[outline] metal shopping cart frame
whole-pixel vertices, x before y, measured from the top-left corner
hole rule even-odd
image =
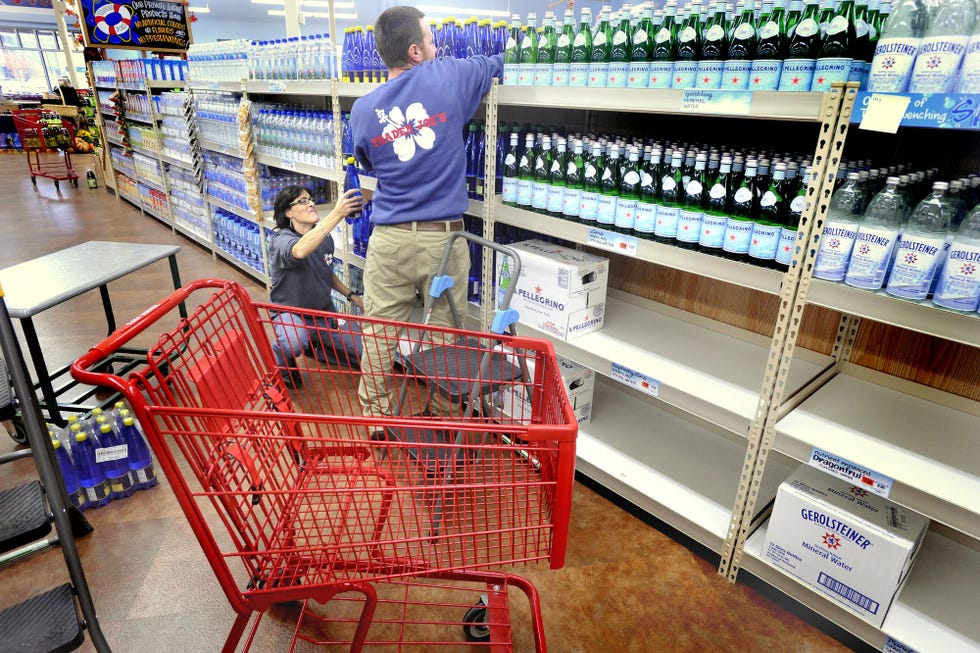
[[[41,116],[44,110],[40,109],[18,109],[11,112],[23,149],[27,156],[29,172],[32,184],[37,185],[36,177],[44,177],[54,180],[55,189],[58,189],[60,180],[67,180],[78,189],[78,176],[73,169],[69,150],[73,142],[75,134],[75,125],[70,121],[61,117],[61,127],[68,132],[68,142],[64,144],[49,142],[43,131],[46,126],[42,121]],[[42,160],[41,155],[52,156],[48,154],[51,150],[60,152],[55,161],[49,158]]]
[[[130,402],[236,617],[223,650],[234,651],[254,613],[258,613],[245,646],[250,646],[263,612],[284,601],[327,603],[341,592],[355,591],[367,598],[347,646],[358,651],[371,637],[377,593],[393,583],[476,582],[480,594],[494,595],[493,587],[530,585],[491,568],[540,560],[557,569],[564,563],[575,461],[576,419],[563,391],[551,344],[543,340],[387,321],[394,331],[420,330],[424,339],[467,355],[473,346],[489,351],[503,343],[516,355],[534,359],[535,379],[505,382],[524,384],[536,407],[530,419],[499,420],[485,415],[363,417],[354,394],[360,370],[324,367],[311,360],[303,390],[287,395],[271,350],[272,319],[286,307],[253,302],[239,285],[227,281],[203,280],[188,284],[125,325],[72,365],[76,380],[117,390]],[[95,371],[103,360],[197,292],[207,295],[190,316],[164,332],[149,350],[145,367],[124,378]],[[437,473],[418,461],[418,444],[394,440],[383,443],[383,456],[370,434],[377,424],[401,432],[421,425],[463,436],[427,445],[442,465]],[[510,625],[500,627],[501,603],[487,600],[472,607],[488,621],[472,625],[458,615],[445,621],[449,631],[486,628],[497,650],[509,650]],[[424,375],[406,370],[392,374],[416,387],[406,395],[406,408],[428,389]],[[537,649],[546,650],[534,588],[528,592]],[[310,312],[312,317],[345,318],[349,327],[368,318]]]

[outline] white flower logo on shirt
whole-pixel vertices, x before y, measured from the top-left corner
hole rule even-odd
[[[403,113],[400,107],[393,107],[388,114],[382,109],[375,110],[381,124],[385,125],[382,134],[386,140],[392,143],[394,150],[400,161],[406,162],[412,159],[416,152],[416,148],[432,149],[436,137],[435,133],[428,125],[432,122],[427,111],[419,101],[408,106],[407,110]]]

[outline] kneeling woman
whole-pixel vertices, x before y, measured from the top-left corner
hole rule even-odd
[[[276,304],[304,309],[335,311],[330,290],[337,291],[363,311],[363,300],[333,274],[334,242],[329,232],[341,221],[361,206],[363,200],[357,190],[349,191],[342,196],[328,216],[321,221],[309,190],[305,186],[291,185],[278,192],[274,207],[274,220],[277,228],[268,249],[272,288],[270,294],[271,301]],[[285,383],[290,388],[300,387],[303,382],[294,359],[302,353],[313,354],[322,362],[358,367],[362,345],[359,330],[349,323],[341,329],[334,321],[282,311],[272,317],[276,338],[273,349]]]

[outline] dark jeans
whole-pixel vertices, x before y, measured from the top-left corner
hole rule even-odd
[[[350,367],[359,367],[362,348],[361,330],[358,324],[349,321],[341,325],[335,320],[322,317],[304,316],[286,312],[274,315],[272,321],[276,338],[273,347],[276,362],[280,367],[292,364],[296,356],[312,351],[321,362],[344,365]]]

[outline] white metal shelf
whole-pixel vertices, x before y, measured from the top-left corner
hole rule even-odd
[[[244,159],[245,157],[237,145],[227,145],[208,140],[203,138],[198,141],[201,148],[220,153],[232,156],[237,158]]]
[[[684,106],[684,96],[697,91],[674,89],[626,89],[520,86],[499,86],[498,101],[500,105],[560,108],[603,111],[694,115],[708,117],[736,117],[790,121],[819,122],[822,99],[822,93],[760,92],[751,92],[751,100],[746,112],[726,112],[723,107],[715,112],[705,108],[696,114]],[[725,91],[712,91],[720,97],[724,96]]]
[[[885,636],[889,636],[916,651],[951,653],[976,653],[980,648],[980,622],[977,618],[977,580],[980,576],[980,552],[958,543],[934,531],[927,532],[904,587],[890,609],[881,629],[877,628],[765,561],[762,552],[767,525],[758,529],[747,541],[741,568],[756,576],[879,649],[884,647]]]
[[[202,91],[210,91],[236,93],[242,93],[243,89],[243,81],[223,82],[218,82],[196,81],[192,80],[185,82],[186,86],[193,90]]]
[[[240,270],[260,282],[264,284],[268,283],[268,280],[262,272],[236,259],[233,255],[217,246],[214,246],[213,250],[215,254],[229,263],[234,267]]]
[[[638,237],[635,258],[772,294],[778,293],[784,275],[778,271],[660,243]],[[494,217],[495,221],[582,244],[590,245],[589,231],[597,226],[570,221],[504,205],[497,196],[494,206]]]
[[[373,83],[338,82],[338,95],[342,97],[348,97],[359,98],[369,93],[380,86],[381,84]]]
[[[338,181],[342,179],[343,174],[334,169],[312,164],[300,162],[293,159],[286,159],[272,155],[256,153],[255,158],[257,163],[312,176],[331,181]]]
[[[245,84],[245,90],[249,93],[287,95],[305,95],[330,96],[332,92],[332,80],[248,80]]]
[[[162,179],[158,181],[153,179],[149,179],[141,175],[137,175],[136,179],[137,181],[146,185],[155,190],[165,193],[167,192]]]
[[[170,165],[183,169],[187,171],[197,173],[197,167],[195,163],[172,157],[160,151],[159,156],[160,160]]]
[[[576,446],[578,470],[714,551],[719,551],[726,537],[740,472],[744,459],[744,445],[632,394],[618,384],[599,378],[596,383],[591,424],[580,425]],[[767,475],[759,494],[759,508],[765,507],[775,495],[782,473],[789,474],[792,469],[779,467],[776,474]]]
[[[155,125],[155,121],[153,116],[147,114],[131,113],[125,113],[125,120],[131,122],[135,122],[151,126]]]
[[[183,89],[187,87],[188,83],[184,80],[153,80],[147,79],[145,81],[147,89],[156,90],[162,90]]]
[[[842,284],[813,278],[807,296],[807,302],[813,304],[926,334],[980,348],[980,313],[963,314],[936,307],[930,299],[918,302],[909,301],[890,296],[885,291],[873,292],[855,288]]]
[[[890,499],[980,539],[980,417],[950,407],[966,400],[922,387],[931,396],[950,405],[930,401],[897,389],[898,382],[884,375],[849,366],[777,423],[775,449],[799,460],[807,460],[813,447],[835,454],[895,480]],[[869,380],[851,376],[849,369]],[[907,383],[908,390],[915,390],[914,384]]]
[[[205,197],[207,202],[216,207],[253,222],[256,222],[256,217],[254,213],[247,209],[242,208],[220,199],[206,192]]]
[[[566,341],[553,338],[522,323],[519,332],[552,339],[557,353],[607,376],[612,375],[612,364],[616,363],[653,379],[659,383],[659,399],[744,437],[757,409],[768,355],[768,338],[738,331],[738,337],[702,326],[707,320],[697,322],[682,319],[683,312],[610,289],[607,299],[604,325],[600,330]],[[799,388],[823,368],[819,364],[800,360],[786,382],[791,391]]]
[[[212,248],[212,243],[209,239],[189,229],[176,220],[173,220],[173,227],[183,236],[205,247],[210,251]]]

